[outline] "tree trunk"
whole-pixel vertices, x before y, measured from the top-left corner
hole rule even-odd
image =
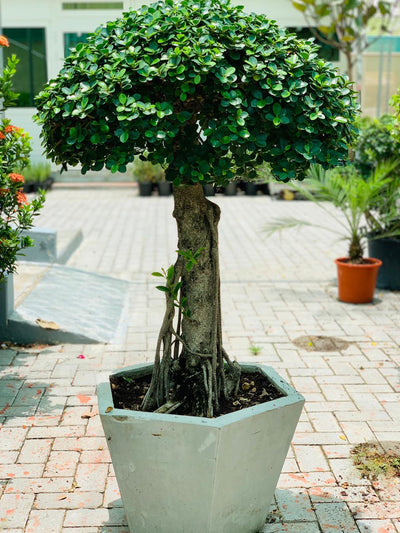
[[[185,403],[185,414],[212,417],[218,414],[221,400],[229,398],[238,388],[240,369],[238,365],[231,362],[222,345],[219,259],[218,254],[218,224],[220,216],[220,207],[205,198],[202,186],[198,185],[175,187],[174,192],[175,205],[173,215],[176,220],[178,232],[178,260],[174,266],[166,293],[167,307],[158,342],[151,388],[144,401],[143,409],[150,410],[157,406],[161,412],[171,412],[175,405],[180,406]],[[174,318],[176,307],[179,314],[178,319]],[[162,361],[160,357],[161,346],[163,350]],[[179,292],[173,287],[179,287]]]

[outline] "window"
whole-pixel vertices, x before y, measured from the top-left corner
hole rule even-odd
[[[89,33],[65,33],[64,36],[64,53],[65,57],[69,56],[71,52],[71,49],[76,47],[78,43],[82,42],[86,42],[87,36],[88,38]]]
[[[74,10],[95,9],[114,9],[119,10],[123,9],[123,2],[103,2],[62,2],[62,10]]]
[[[314,42],[321,47],[319,54],[322,58],[328,61],[339,61],[339,50],[336,48],[321,42],[316,37]],[[289,27],[288,30],[294,33],[296,33],[299,38],[304,39],[308,39],[314,36],[310,28],[306,27]]]
[[[47,81],[47,70],[45,40],[45,28],[4,28],[4,35],[9,39],[10,47],[3,49],[5,62],[13,54],[17,55],[19,62],[16,73],[13,79],[13,88],[19,95],[17,102],[17,106],[22,107],[34,107],[34,97],[42,88]]]

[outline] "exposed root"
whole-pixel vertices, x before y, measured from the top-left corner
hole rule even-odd
[[[176,200],[174,214],[178,224],[179,252],[170,286],[179,286],[179,295],[166,291],[166,310],[157,342],[153,375],[151,385],[142,403],[142,409],[147,411],[166,412],[183,407],[186,414],[211,417],[218,415],[221,399],[227,399],[238,391],[240,375],[240,366],[231,361],[222,345],[220,278],[219,271],[217,226],[219,218],[219,207],[204,198],[201,187],[194,186],[180,191]],[[193,270],[185,262],[185,256],[198,257]],[[195,250],[204,250],[199,257]]]

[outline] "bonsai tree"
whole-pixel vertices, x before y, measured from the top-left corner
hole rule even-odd
[[[166,179],[174,183],[174,211],[178,232],[178,256],[175,264],[157,275],[166,278],[160,288],[166,295],[166,310],[157,343],[152,383],[143,403],[143,409],[171,412],[179,406],[185,413],[211,417],[218,415],[222,402],[233,395],[238,388],[240,367],[231,361],[222,344],[221,310],[217,228],[220,215],[219,207],[204,197],[202,184],[226,185],[237,175],[256,179],[258,166],[268,162],[276,178],[283,181],[302,177],[313,161],[326,166],[337,165],[347,157],[347,143],[352,138],[357,105],[348,80],[318,57],[318,47],[310,41],[300,40],[262,15],[247,14],[227,1],[183,0],[180,4],[166,0],[124,14],[120,19],[107,23],[73,51],[58,76],[49,83],[37,98],[38,119],[46,152],[52,160],[64,166],[82,164],[82,173],[107,167],[113,171],[125,171],[127,163],[146,154],[147,159],[166,168]]]

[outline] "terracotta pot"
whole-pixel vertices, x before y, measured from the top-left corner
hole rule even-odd
[[[378,271],[383,262],[378,259],[370,258],[364,260],[368,262],[364,264],[352,264],[348,262],[348,258],[339,258],[335,260],[337,266],[338,280],[338,297],[340,301],[351,303],[370,303],[373,298],[377,279]]]

